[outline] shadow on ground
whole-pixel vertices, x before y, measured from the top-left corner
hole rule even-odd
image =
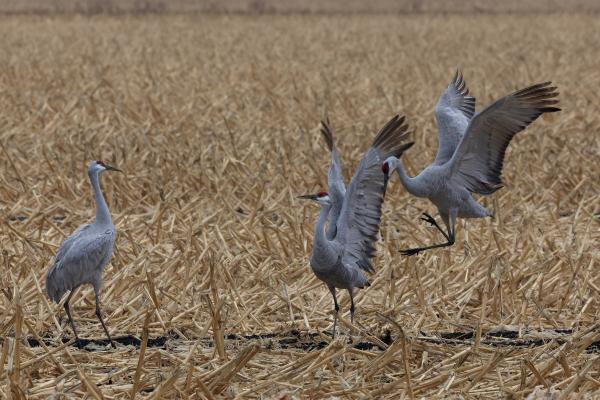
[[[304,332],[297,330],[292,330],[287,332],[256,334],[251,335],[229,334],[225,336],[226,341],[234,342],[258,342],[266,349],[293,349],[305,351],[312,351],[325,348],[331,342],[331,332]],[[520,337],[519,331],[505,330],[498,330],[482,333],[480,344],[485,346],[513,348],[524,348],[539,347],[554,341],[558,344],[566,343],[575,332],[571,329],[551,329],[543,332],[545,337]],[[419,336],[408,339],[414,342],[421,342],[460,347],[472,346],[476,338],[476,331],[453,332],[428,334],[421,332]],[[399,338],[392,335],[390,331],[386,330],[378,337],[381,343],[374,341],[353,341],[352,337],[348,337],[347,344],[359,350],[385,350],[382,344],[389,345]],[[171,330],[167,335],[148,339],[147,347],[167,349],[169,342],[181,341],[181,337]],[[106,350],[109,345],[108,339],[87,339],[81,338],[80,342],[83,349],[90,352]],[[113,337],[114,342],[123,346],[132,346],[139,349],[142,341],[139,337],[132,335]],[[586,352],[591,353],[600,352],[600,341],[595,341],[586,348]],[[37,338],[29,337],[27,341],[30,347],[37,347],[42,346]],[[53,339],[46,337],[42,339],[46,347],[54,347],[58,345]],[[202,342],[205,347],[213,347],[213,340],[208,338]],[[61,343],[67,343],[71,339],[64,337]]]

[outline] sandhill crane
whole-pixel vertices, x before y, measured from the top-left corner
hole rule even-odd
[[[70,291],[64,306],[79,347],[82,345],[77,333],[74,321],[71,315],[69,303],[74,292],[80,285],[88,283],[93,286],[95,295],[96,315],[100,321],[109,341],[114,348],[116,347],[110,336],[102,317],[99,300],[99,293],[102,282],[102,272],[112,256],[116,233],[107,204],[101,191],[99,182],[100,174],[106,171],[122,171],[101,161],[92,161],[88,167],[88,175],[94,192],[96,208],[96,217],[94,223],[82,225],[62,243],[56,254],[54,261],[46,277],[46,287],[49,298],[58,303],[66,291]]]
[[[413,144],[403,142],[407,135],[403,117],[394,116],[380,131],[361,161],[345,193],[342,192],[343,182],[340,163],[333,161],[329,176],[329,186],[332,195],[322,191],[316,194],[299,196],[299,198],[314,200],[322,206],[316,225],[310,264],[315,275],[326,284],[333,297],[335,311],[332,337],[334,336],[339,308],[336,295],[336,289],[345,289],[349,292],[351,304],[350,310],[352,323],[354,319],[355,308],[353,294],[354,288],[363,288],[370,285],[363,272],[374,272],[370,259],[375,253],[374,243],[378,232],[385,186],[381,163],[389,156],[399,156]],[[333,144],[333,138],[328,126],[324,125],[323,133],[332,152],[332,159],[337,159],[337,152]],[[342,201],[342,206],[339,212],[339,218],[329,213],[336,201]],[[329,238],[324,229],[329,216],[329,225],[335,224],[335,230],[328,227]],[[333,195],[338,188],[340,193]]]
[[[412,255],[424,250],[454,245],[456,218],[479,218],[492,216],[491,212],[476,202],[470,194],[490,195],[502,187],[501,175],[505,151],[513,136],[524,129],[542,114],[561,111],[553,105],[558,104],[556,87],[551,86],[551,82],[540,83],[517,91],[496,101],[474,116],[475,106],[475,98],[468,96],[468,90],[461,74],[457,73],[454,78],[440,98],[435,109],[439,132],[439,146],[435,161],[415,177],[409,177],[405,172],[398,158],[393,156],[387,159],[382,166],[384,174],[388,175],[395,170],[407,191],[415,196],[428,198],[436,205],[447,228],[446,233],[429,214],[424,213],[421,219],[435,226],[446,238],[447,242],[428,246],[402,250],[403,255]]]

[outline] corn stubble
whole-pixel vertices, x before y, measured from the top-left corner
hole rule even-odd
[[[0,51],[0,190],[2,266],[0,304],[0,388],[13,398],[44,398],[57,394],[93,398],[387,398],[459,395],[493,399],[500,395],[521,398],[551,391],[566,397],[585,392],[600,394],[598,353],[585,350],[600,339],[597,323],[600,288],[598,270],[600,180],[598,90],[600,86],[598,20],[584,16],[418,16],[242,17],[176,16],[67,18],[7,17],[2,19]],[[318,120],[329,115],[348,175],[376,130],[396,112],[407,114],[416,144],[403,158],[410,171],[418,171],[434,157],[437,140],[432,108],[458,66],[480,105],[530,83],[551,79],[560,89],[562,113],[546,117],[515,138],[508,151],[504,173],[505,189],[482,201],[495,212],[496,220],[462,221],[455,247],[410,258],[401,257],[397,249],[438,240],[435,230],[418,221],[421,211],[434,212],[429,202],[409,197],[394,177],[387,193],[372,286],[357,293],[357,326],[350,327],[348,313],[341,316],[340,327],[348,336],[332,341],[324,332],[332,322],[330,296],[307,266],[317,209],[295,201],[295,195],[326,188],[328,153],[318,133]],[[120,345],[118,350],[87,351],[61,344],[61,332],[71,336],[62,308],[49,302],[43,290],[43,277],[58,245],[75,227],[93,217],[93,203],[84,168],[86,160],[101,158],[119,165],[127,175],[105,177],[102,184],[118,231],[115,255],[106,270],[101,297],[107,325],[114,337],[136,336],[138,347]],[[94,316],[93,290],[84,286],[72,300],[82,339],[100,339],[104,335]],[[165,347],[151,345],[160,336],[168,337]],[[341,308],[347,310],[349,298],[341,295]]]

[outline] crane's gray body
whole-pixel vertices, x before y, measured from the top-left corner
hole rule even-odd
[[[367,269],[362,269],[355,260],[344,259],[344,248],[339,241],[327,239],[323,234],[324,219],[328,216],[331,211],[328,206],[323,206],[318,220],[313,243],[313,249],[310,260],[311,268],[317,277],[330,287],[352,291],[355,288],[362,288],[369,283],[364,273]]]
[[[354,313],[353,289],[368,286],[368,281],[364,272],[375,272],[370,261],[375,251],[374,244],[377,239],[381,214],[381,207],[386,184],[381,167],[382,162],[389,156],[399,156],[413,143],[405,143],[407,126],[403,124],[405,119],[395,115],[380,131],[360,163],[347,189],[344,185],[340,162],[329,127],[324,123],[322,132],[332,153],[332,163],[328,176],[329,194],[306,196],[301,197],[318,201],[322,207],[316,225],[310,264],[315,275],[327,285],[333,296],[336,312],[338,308],[335,289],[345,289],[349,291],[351,302],[351,317]]]
[[[49,297],[54,301],[58,303],[64,294],[68,291],[73,290],[83,284],[91,284],[95,290],[99,290],[102,283],[102,273],[104,268],[108,263],[112,255],[116,232],[113,224],[98,224],[94,223],[80,226],[76,231],[63,242],[55,257],[54,262],[47,276],[46,285]]]
[[[100,188],[99,175],[106,170],[119,170],[100,161],[92,161],[88,167],[88,174],[94,193],[96,208],[96,217],[94,223],[82,225],[61,244],[55,256],[54,261],[46,276],[46,287],[48,295],[52,300],[58,303],[66,292],[71,291],[65,303],[65,307],[75,335],[79,341],[74,323],[70,313],[69,302],[75,289],[84,284],[91,284],[94,290],[96,305],[96,313],[112,345],[114,346],[101,315],[99,301],[99,294],[102,284],[102,272],[112,257],[116,233],[109,210]]]
[[[319,279],[328,285],[338,289],[342,289],[351,290],[356,287],[363,288],[368,282],[366,277],[361,269],[354,263],[344,263],[342,259],[343,249],[338,243],[334,242],[327,245],[313,243],[313,251],[311,255],[310,262],[311,268],[317,277]]]
[[[410,193],[418,197],[427,198],[436,206],[443,220],[447,221],[451,209],[457,209],[457,217],[466,218],[480,218],[490,216],[491,212],[474,200],[472,193],[463,187],[453,185],[451,179],[451,171],[443,166],[432,164],[423,170],[415,179],[419,179],[420,185],[411,187]]]
[[[531,86],[515,92],[496,101],[475,115],[475,98],[468,95],[468,90],[461,74],[457,73],[452,81],[440,98],[436,106],[436,116],[439,132],[439,146],[435,161],[415,177],[409,177],[396,156],[386,160],[390,170],[396,170],[404,187],[413,195],[427,198],[435,204],[448,230],[446,234],[427,213],[425,220],[436,226],[448,240],[449,243],[402,251],[409,255],[426,249],[450,245],[454,243],[455,218],[478,218],[490,216],[493,214],[473,199],[472,194],[490,195],[502,187],[501,174],[506,149],[513,136],[523,130],[543,113],[561,111],[553,106],[558,102],[556,89],[547,82]]]

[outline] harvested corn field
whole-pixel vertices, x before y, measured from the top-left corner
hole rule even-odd
[[[417,15],[243,16],[4,16],[0,25],[0,189],[2,272],[0,276],[0,389],[2,398],[273,398],[420,398],[424,397],[517,398],[547,394],[600,396],[599,256],[600,238],[600,95],[600,22],[595,16],[573,15]],[[440,241],[439,233],[418,219],[422,211],[436,212],[431,202],[410,196],[394,176],[386,194],[371,286],[356,293],[357,313],[354,325],[350,325],[348,293],[340,294],[339,337],[330,338],[333,306],[327,287],[313,275],[308,263],[318,207],[296,200],[297,195],[326,190],[329,153],[319,133],[319,121],[328,115],[342,156],[347,181],[379,128],[396,113],[406,115],[415,144],[402,159],[413,176],[434,159],[438,143],[433,107],[457,69],[461,69],[480,110],[492,100],[533,83],[552,80],[560,92],[561,112],[545,116],[512,140],[504,163],[504,189],[479,201],[494,212],[495,219],[459,220],[455,246],[405,258],[398,249]],[[93,290],[89,285],[78,289],[70,303],[84,348],[76,348],[63,307],[50,302],[44,290],[45,275],[60,243],[81,224],[94,218],[94,204],[86,172],[87,163],[98,158],[118,166],[126,173],[103,176],[102,185],[117,231],[115,253],[105,271],[101,297],[105,321],[118,346],[112,350],[96,317]]]

